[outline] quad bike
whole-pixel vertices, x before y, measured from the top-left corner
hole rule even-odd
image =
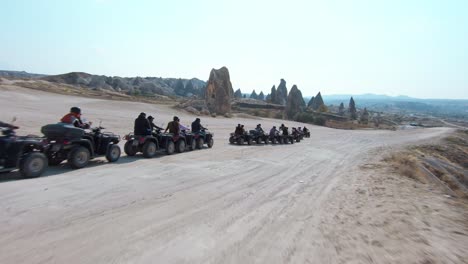
[[[242,135],[231,133],[230,136],[229,140],[230,144],[234,144],[243,145],[247,142],[248,145],[252,145],[253,143],[253,139],[252,135],[251,135],[246,132],[245,131]]]
[[[208,129],[204,128],[197,132],[193,133],[193,137],[196,143],[196,148],[198,149],[202,149],[204,144],[207,144],[207,147],[211,149],[214,144],[214,138],[213,140],[214,134],[206,130]]]
[[[8,127],[10,128],[0,128],[2,135],[0,138],[0,172],[9,172],[18,168],[22,177],[29,178],[39,177],[46,170],[48,163],[46,156],[44,152],[46,145],[41,138],[33,136],[17,136],[14,130],[18,128]]]
[[[126,135],[125,134],[124,138],[126,142],[124,146],[124,152],[129,156],[134,156],[138,153],[141,152],[145,158],[150,158],[155,157],[159,148],[159,142],[158,138],[154,135],[134,135],[134,133],[130,133]]]
[[[186,135],[183,133],[179,133],[179,135],[177,135],[170,133],[162,133],[159,129],[154,133],[153,133],[160,143],[160,145],[161,149],[165,150],[166,154],[169,155],[173,154],[174,152],[181,153],[185,151],[186,150],[191,149],[193,150],[192,142],[188,142],[187,139]],[[193,139],[192,136],[189,136],[190,139]],[[186,147],[189,146],[189,148]],[[190,145],[187,144],[189,143]]]
[[[250,130],[249,133],[251,136],[253,141],[257,143],[255,144],[263,144],[261,143],[267,144],[268,142],[268,135],[263,132],[263,133],[256,130]]]
[[[81,129],[67,124],[60,123],[43,126],[40,131],[45,135],[46,139],[45,141],[48,145],[45,151],[50,166],[58,165],[66,159],[72,168],[77,169],[85,167],[91,159],[104,156],[110,162],[115,162],[120,158],[121,150],[118,144],[120,140],[120,136],[107,132],[102,132],[104,128],[100,126],[90,129]]]

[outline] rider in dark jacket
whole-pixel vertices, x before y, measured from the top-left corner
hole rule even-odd
[[[280,127],[281,130],[283,135],[289,135],[288,128],[289,127],[286,127],[283,123]]]
[[[255,129],[259,134],[264,134],[264,130],[262,129],[261,124],[258,124]]]
[[[192,134],[193,133],[197,133],[201,131],[202,129],[206,129],[201,125],[200,121],[201,122],[200,118],[196,118],[194,122],[192,122],[191,127]]]
[[[135,120],[134,125],[134,134],[137,135],[142,136],[151,135],[151,126],[147,118],[146,119],[146,114],[142,112]]]

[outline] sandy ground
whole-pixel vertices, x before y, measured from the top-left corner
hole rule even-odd
[[[278,120],[233,119],[204,117],[201,121],[215,133],[214,148],[168,156],[162,155],[150,160],[138,156],[131,158],[124,156],[114,165],[98,159],[85,169],[71,170],[66,165],[49,169],[42,178],[16,181],[17,173],[0,174],[0,263],[468,263],[468,241],[467,210],[459,202],[428,186],[393,174],[380,161],[382,156],[407,145],[436,140],[453,130],[445,128],[392,131],[348,131],[310,126],[312,137],[294,145],[262,146],[232,146],[227,143],[228,136],[238,122],[252,128],[259,122],[266,128],[280,124]],[[154,115],[158,124],[166,123],[176,113],[186,125],[196,117],[163,106],[73,97],[35,91],[0,84],[0,120],[7,121],[16,116],[20,134],[40,134],[39,128],[46,123],[54,123],[74,105],[80,106],[88,119],[94,121],[123,136],[131,130],[134,118],[142,111]],[[299,123],[284,121],[290,127]]]

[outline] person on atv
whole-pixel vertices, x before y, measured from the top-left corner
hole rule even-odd
[[[288,127],[286,127],[283,123],[280,127],[281,130],[284,136],[285,134],[287,136],[288,134],[289,136]]]
[[[169,129],[169,133],[171,133],[175,135],[179,135],[180,131],[180,127],[179,125],[180,119],[176,116],[174,116],[173,119],[173,121],[169,122],[165,130],[165,134]]]
[[[193,133],[199,133],[202,129],[206,129],[201,125],[201,121],[200,118],[196,118],[194,122],[192,122],[191,127],[192,134]]]
[[[302,130],[305,135],[307,134],[309,130],[304,126],[303,130]]]
[[[262,129],[261,124],[258,124],[255,129],[260,135],[263,135],[264,134],[264,130]]]
[[[153,134],[151,133],[152,131],[151,126],[148,119],[146,117],[146,113],[143,112],[139,114],[139,116],[135,119],[134,126],[134,135],[137,136],[147,136]]]
[[[280,133],[279,132],[276,128],[276,126],[273,126],[270,130],[269,134],[270,138],[276,137],[275,136],[276,132]]]
[[[242,131],[241,124],[238,124],[236,128],[235,127],[235,131],[234,134],[237,135],[242,135],[243,134]]]
[[[63,123],[72,125],[79,128],[85,129],[89,129],[92,123],[91,122],[87,123],[83,123],[81,119],[81,109],[78,107],[72,107],[70,110],[70,112],[61,118],[63,119],[59,120]]]
[[[149,123],[152,130],[154,129],[158,130],[162,130],[164,129],[158,126],[153,123],[154,117],[150,116],[148,116],[148,118],[147,118]]]

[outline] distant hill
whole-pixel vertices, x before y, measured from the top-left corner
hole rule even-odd
[[[347,106],[352,95],[357,107],[361,109],[365,107],[370,110],[376,111],[412,114],[424,114],[442,117],[448,116],[468,119],[468,100],[440,99],[426,99],[414,98],[402,95],[393,97],[393,96],[370,94],[354,95],[344,94],[342,95],[323,95],[323,99],[326,105],[339,105],[342,101],[346,107]]]
[[[25,78],[29,79],[45,77],[47,75],[41,74],[30,73],[23,71],[4,71],[0,70],[0,77],[11,78]]]
[[[151,77],[125,77],[97,75],[81,72],[74,72],[57,75],[34,74],[25,72],[11,71],[0,71],[0,77],[25,79],[38,79],[56,83],[60,83],[93,89],[100,89],[114,91],[131,95],[137,95],[150,96],[154,95],[177,96],[189,97],[193,95],[200,96],[204,96],[204,90],[206,86],[206,82],[195,78],[189,79],[173,78]]]

